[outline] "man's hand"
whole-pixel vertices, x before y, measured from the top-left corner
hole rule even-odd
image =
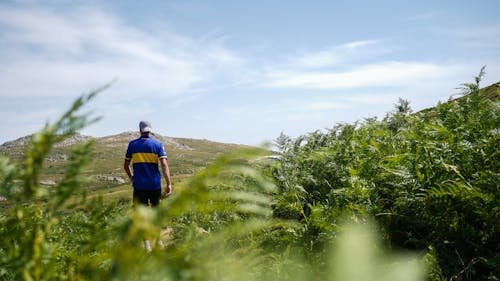
[[[130,168],[131,160],[129,159],[125,159],[124,164],[124,169],[130,181],[130,183],[133,183],[133,176]]]
[[[172,187],[170,173],[167,160],[166,158],[161,158],[160,161],[161,166],[163,175],[166,183],[167,184],[165,188],[164,197],[165,198],[169,196],[172,192]]]
[[[165,191],[163,197],[166,198],[170,196],[172,192],[172,188],[171,184],[169,184],[165,187]]]

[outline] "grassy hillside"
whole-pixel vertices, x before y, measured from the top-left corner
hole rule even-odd
[[[90,196],[103,195],[108,199],[119,197],[130,197],[130,185],[123,169],[123,161],[128,142],[138,137],[138,132],[125,132],[121,134],[97,138],[80,135],[75,135],[54,147],[45,161],[44,170],[40,178],[40,182],[43,186],[50,187],[62,178],[70,156],[70,152],[74,146],[84,141],[93,141],[91,163],[84,171],[84,176],[87,176],[86,190],[91,191]],[[223,154],[235,152],[250,147],[242,145],[222,143],[205,140],[182,138],[177,138],[155,135],[154,138],[163,142],[169,158],[169,165],[174,185],[193,174]],[[26,147],[31,139],[31,135],[0,145],[0,155],[4,155],[15,161],[22,159]]]
[[[499,100],[500,98],[500,82],[498,82],[482,89],[481,92],[487,97],[492,100]]]

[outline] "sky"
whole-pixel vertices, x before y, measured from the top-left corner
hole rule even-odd
[[[138,121],[149,120],[155,132],[164,136],[203,139],[222,142],[256,145],[275,140],[281,133],[293,137],[334,127],[337,123],[350,123],[373,117],[381,118],[393,109],[399,98],[409,100],[414,112],[432,106],[457,94],[462,83],[471,83],[482,67],[486,65],[486,74],[480,85],[485,86],[500,81],[500,0],[436,0],[408,1],[399,0],[307,1],[258,0],[246,1],[204,1],[198,0],[166,1],[16,1],[0,0],[0,135],[0,144],[38,131],[48,122],[53,122],[80,96],[110,83],[110,87],[100,93],[82,110],[103,119],[82,130],[83,134],[97,137],[138,130]]]

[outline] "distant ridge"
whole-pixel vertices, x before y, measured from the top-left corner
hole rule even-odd
[[[118,134],[100,137],[94,137],[83,135],[78,133],[55,145],[45,160],[45,169],[41,179],[40,184],[49,186],[54,184],[61,179],[70,157],[72,147],[80,143],[90,140],[94,142],[92,148],[92,161],[83,174],[92,179],[89,183],[90,189],[105,189],[127,184],[126,176],[123,170],[123,161],[128,142],[141,136],[136,132],[124,132]],[[174,183],[192,175],[223,154],[236,152],[253,147],[244,145],[223,143],[213,141],[196,139],[171,137],[156,134],[152,136],[163,143],[168,156],[168,160]],[[25,149],[34,135],[28,135],[15,140],[6,142],[0,145],[0,156],[7,156],[14,162],[20,162],[23,158]]]
[[[4,142],[4,143],[0,145],[0,147],[7,148],[23,147],[27,145],[31,140],[33,138],[34,134],[29,134],[31,135],[24,136],[14,140]],[[75,133],[77,134],[72,135],[56,145],[57,146],[67,146],[94,138],[94,137],[83,135],[79,133]]]
[[[139,132],[127,131],[113,135],[98,137],[90,136],[77,133],[65,139],[61,142],[54,145],[57,147],[61,147],[70,146],[84,141],[93,140],[101,142],[107,141],[112,142],[129,141],[135,139],[139,137]],[[172,145],[180,149],[193,150],[192,148],[182,143],[181,144],[182,140],[197,141],[212,143],[217,144],[222,144],[231,146],[250,147],[246,145],[227,143],[212,141],[204,139],[181,138],[177,137],[171,137],[163,136],[159,134],[154,134],[152,137],[161,141],[166,145]],[[25,147],[31,140],[34,134],[30,134],[13,140],[7,141],[0,145],[0,147],[4,149]]]

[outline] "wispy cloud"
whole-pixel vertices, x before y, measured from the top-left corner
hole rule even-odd
[[[349,42],[327,48],[323,50],[299,54],[294,57],[290,57],[284,62],[268,65],[258,78],[259,84],[265,87],[274,88],[325,90],[340,90],[366,88],[395,87],[411,87],[432,79],[439,79],[450,76],[456,70],[454,65],[424,61],[412,60],[395,60],[394,56],[398,47],[381,39],[375,40],[364,40]]]
[[[3,62],[0,66],[0,83],[3,87],[0,96],[58,96],[99,86],[117,77],[115,92],[124,98],[138,97],[148,93],[161,96],[173,96],[188,92],[192,87],[209,81],[221,71],[233,67],[241,62],[237,55],[226,49],[217,39],[200,41],[179,35],[167,28],[158,27],[154,32],[148,32],[129,25],[112,15],[91,7],[85,7],[60,13],[41,7],[19,8],[0,4],[0,34],[4,43],[0,57]]]
[[[412,62],[384,61],[378,63],[356,66],[351,69],[343,71],[332,71],[328,70],[318,71],[305,71],[301,69],[291,70],[279,70],[267,73],[268,81],[264,84],[269,87],[280,88],[329,89],[350,89],[372,87],[390,87],[406,85],[408,86],[425,81],[426,79],[437,78],[447,75],[449,69],[445,66],[430,63]]]
[[[356,41],[350,42],[336,46],[332,46],[323,50],[299,54],[295,57],[290,59],[290,61],[286,63],[287,67],[314,69],[328,67],[335,67],[355,57],[360,55],[360,53],[366,52],[366,47],[376,45],[380,40],[364,40],[362,41]]]

